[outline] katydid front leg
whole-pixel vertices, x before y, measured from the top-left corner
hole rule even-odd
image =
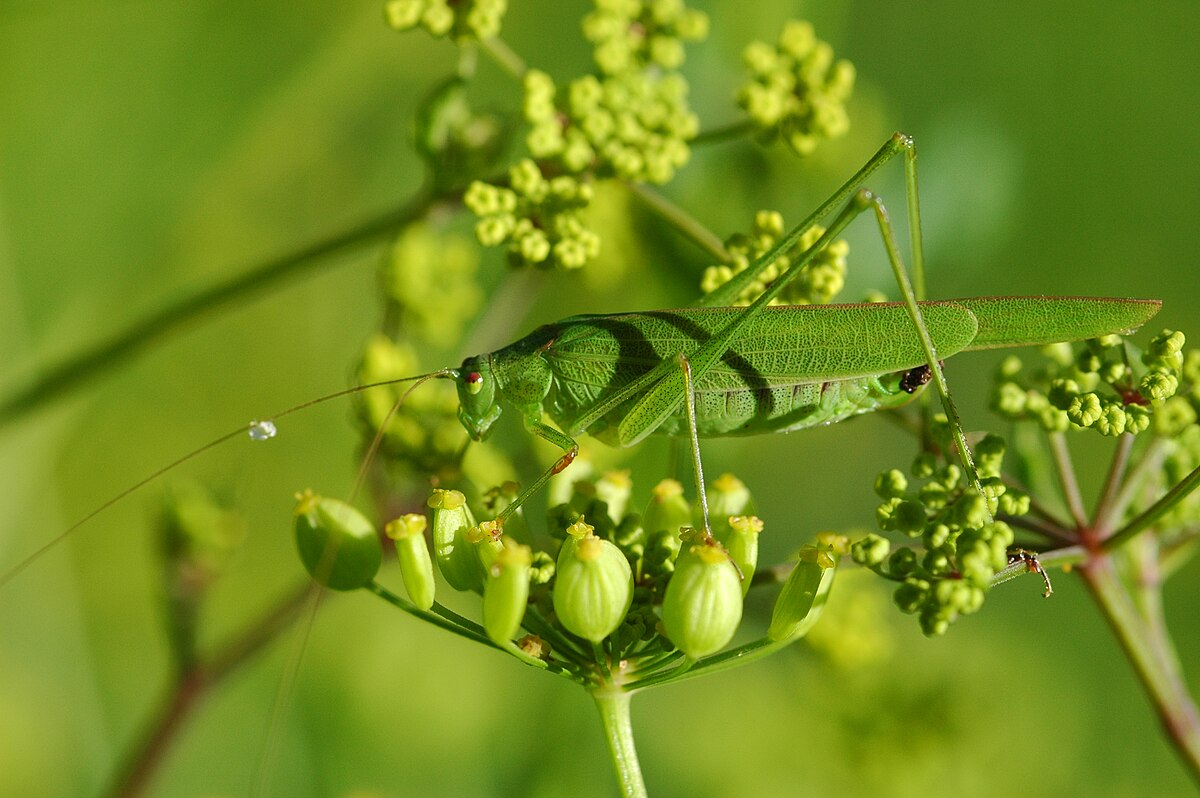
[[[535,417],[527,416],[524,421],[527,430],[561,449],[564,453],[551,467],[544,472],[530,485],[520,492],[514,500],[500,512],[495,521],[502,526],[505,521],[533,495],[541,489],[550,478],[566,469],[577,457],[579,449],[578,443],[573,437],[545,424]]]

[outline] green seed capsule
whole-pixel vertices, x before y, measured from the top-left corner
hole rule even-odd
[[[608,514],[614,523],[620,523],[625,516],[629,499],[632,493],[632,483],[629,470],[611,470],[606,472],[595,482],[596,498],[605,503],[608,508]]]
[[[767,636],[774,641],[795,640],[806,634],[818,620],[831,587],[836,568],[836,559],[829,551],[812,546],[807,546],[801,549],[799,561],[785,583],[776,602]]]
[[[427,525],[425,516],[418,514],[406,514],[388,523],[385,527],[385,534],[394,541],[397,554],[400,563],[402,579],[410,599],[415,605],[424,610],[429,610],[433,603],[435,594],[435,581],[432,562],[424,536]]]
[[[294,526],[297,548],[304,565],[315,581],[334,590],[348,590],[360,588],[370,583],[378,572],[382,559],[382,549],[376,530],[369,520],[353,506],[338,500],[321,497],[309,491],[297,495]]]
[[[653,488],[651,499],[643,517],[643,526],[648,536],[653,537],[665,532],[669,537],[678,540],[679,529],[691,523],[692,509],[683,495],[683,487],[678,481],[671,479],[664,479]]]
[[[570,534],[560,551],[553,594],[553,606],[561,624],[573,634],[598,643],[614,631],[624,618],[631,604],[633,591],[632,570],[623,553],[611,542],[595,537],[588,525],[580,521],[568,530]],[[581,536],[576,534],[581,531],[587,532]]]
[[[490,639],[501,645],[508,644],[519,630],[528,601],[532,558],[531,548],[505,538],[505,543],[489,570],[483,593],[483,625]]]
[[[669,637],[681,651],[694,659],[716,652],[725,646],[733,636],[741,620],[743,596],[741,582],[729,556],[720,545],[698,544],[686,548],[677,561],[675,571],[667,585],[662,607],[663,623]]]
[[[732,474],[726,473],[713,480],[709,487],[709,513],[714,533],[722,542],[728,530],[729,518],[733,516],[744,516],[753,515],[755,510],[750,491],[743,482]],[[702,517],[697,507],[694,518],[699,522]]]
[[[433,544],[435,557],[440,571],[450,585],[456,590],[481,592],[483,587],[485,571],[476,548],[470,541],[468,535],[476,523],[463,494],[454,490],[435,489],[427,502],[432,511]]]
[[[758,537],[763,528],[763,523],[757,516],[730,516],[723,535],[717,533],[716,538],[727,550],[730,558],[740,572],[743,598],[748,591],[756,568],[758,553]]]

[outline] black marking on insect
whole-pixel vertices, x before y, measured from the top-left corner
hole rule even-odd
[[[900,381],[899,387],[905,392],[910,394],[914,393],[932,379],[932,372],[930,368],[926,363],[906,371]]]

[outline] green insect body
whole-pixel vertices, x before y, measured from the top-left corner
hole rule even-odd
[[[458,385],[460,422],[474,440],[484,439],[507,404],[517,409],[529,431],[559,447],[564,454],[516,497],[494,520],[500,524],[575,458],[578,448],[575,436],[587,434],[621,447],[633,446],[650,434],[689,435],[698,497],[708,525],[698,438],[799,430],[903,404],[928,381],[935,381],[968,474],[979,487],[967,443],[937,362],[962,351],[1070,341],[1134,330],[1159,311],[1158,301],[1075,297],[1005,297],[916,302],[883,201],[860,185],[870,174],[903,152],[914,261],[921,286],[923,277],[916,181],[916,150],[911,138],[898,132],[830,198],[741,272],[700,299],[696,307],[638,313],[575,316],[540,328],[524,338],[495,352],[466,359],[460,367],[390,381],[414,383],[409,392],[430,378],[453,378]],[[904,303],[844,305],[774,306],[768,305],[861,213],[874,214]],[[222,435],[142,479],[91,512],[0,577],[0,587],[91,518],[186,461],[247,431],[253,441],[272,438],[278,418],[374,386],[360,386],[311,400]],[[829,225],[749,307],[727,307],[770,265],[793,250],[816,223],[834,213]],[[547,415],[559,428],[542,422]]]
[[[901,302],[852,305],[767,306],[737,332],[720,360],[695,378],[696,431],[701,438],[793,431],[838,422],[845,418],[907,403],[928,379],[928,365],[907,309]],[[527,337],[495,352],[466,359],[458,375],[463,422],[474,438],[483,438],[500,414],[500,400],[507,401],[532,422],[544,413],[569,435],[586,433],[612,445],[631,446],[641,438],[628,435],[622,424],[641,397],[635,394],[587,425],[579,424],[602,399],[628,386],[679,354],[690,355],[745,310],[737,307],[706,307],[636,313],[576,316],[539,328]],[[1097,298],[1001,297],[919,303],[938,356],[945,358],[962,351],[1032,345],[1094,337],[1138,327],[1157,312],[1160,302]],[[650,432],[677,436],[688,432],[685,405],[683,401]]]

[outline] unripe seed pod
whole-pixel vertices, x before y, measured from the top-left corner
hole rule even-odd
[[[743,598],[748,591],[756,568],[758,553],[758,537],[763,528],[763,523],[757,516],[730,516],[723,539],[719,534],[716,539],[727,549],[730,558],[740,573]]]
[[[482,592],[485,570],[474,545],[469,541],[468,534],[475,525],[475,520],[462,493],[454,490],[435,489],[427,502],[432,511],[432,521],[434,554],[440,571],[447,581],[454,589],[462,591],[472,590]]]
[[[830,552],[811,546],[807,546],[801,549],[799,561],[785,583],[776,601],[767,635],[774,641],[795,640],[806,634],[818,620],[831,587],[836,569],[836,561]]]
[[[614,523],[620,523],[625,515],[629,499],[632,493],[632,482],[629,470],[611,470],[606,472],[595,482],[596,498],[604,502],[608,509],[608,514]]]
[[[598,643],[614,631],[625,617],[631,604],[633,591],[632,570],[623,553],[613,543],[593,536],[590,527],[581,520],[567,530],[570,534],[559,553],[553,592],[553,604],[560,623],[573,634]],[[579,531],[587,531],[581,537]]]
[[[432,562],[424,535],[427,525],[427,519],[422,515],[413,513],[401,516],[385,525],[385,534],[394,542],[406,591],[413,604],[424,610],[429,610],[434,601],[436,581],[434,577]]]
[[[742,590],[741,581],[728,555],[720,545],[697,544],[685,549],[677,561],[674,573],[667,585],[662,607],[663,623],[669,637],[688,657],[696,659],[718,651],[728,643],[736,631],[742,615]]]
[[[369,520],[353,506],[338,500],[321,497],[309,491],[297,495],[294,526],[297,548],[301,559],[315,582],[336,590],[349,590],[362,587],[370,583],[377,573],[382,561],[382,549],[376,530]]]
[[[709,487],[708,501],[709,513],[715,536],[723,542],[727,532],[729,517],[753,515],[755,510],[750,492],[744,483],[732,474],[726,473],[713,480]],[[698,506],[694,517],[699,522],[702,518]]]
[[[683,495],[683,487],[678,481],[671,479],[664,479],[652,489],[652,497],[643,517],[643,526],[648,536],[653,538],[657,533],[664,532],[677,540],[680,528],[691,523],[691,507]]]
[[[532,553],[529,547],[505,538],[505,543],[488,571],[488,577],[484,587],[482,611],[484,628],[491,640],[501,645],[509,644],[519,630],[528,602]]]

